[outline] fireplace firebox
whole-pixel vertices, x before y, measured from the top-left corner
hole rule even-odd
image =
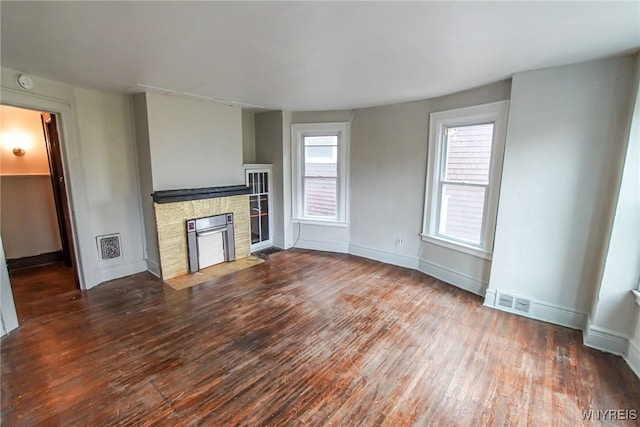
[[[187,242],[189,261],[189,272],[194,273],[203,268],[223,262],[233,261],[235,257],[234,228],[233,221],[233,213],[226,213],[218,215],[202,218],[192,219],[186,221]]]

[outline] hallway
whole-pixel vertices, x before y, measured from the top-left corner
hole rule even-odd
[[[38,318],[55,310],[54,301],[60,301],[60,296],[67,295],[69,300],[77,299],[81,292],[75,286],[72,269],[65,266],[62,261],[28,268],[14,270],[9,272],[13,294],[20,325]]]

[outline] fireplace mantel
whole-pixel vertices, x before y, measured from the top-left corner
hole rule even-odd
[[[208,199],[241,195],[246,195],[251,193],[250,187],[243,185],[233,185],[231,186],[225,186],[201,188],[157,191],[151,194],[154,202],[159,204]]]

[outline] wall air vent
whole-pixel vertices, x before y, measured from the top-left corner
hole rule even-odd
[[[502,310],[520,314],[524,314],[529,316],[532,314],[533,304],[533,300],[528,298],[507,294],[502,293],[498,293],[497,299],[495,305],[496,308],[502,309]]]
[[[527,314],[531,314],[531,306],[532,308],[531,300],[517,297],[515,300],[515,304],[514,304],[513,308],[515,311],[522,312]]]
[[[117,234],[113,234],[98,236],[96,237],[98,246],[98,250],[99,254],[101,260],[110,260],[120,258],[122,257],[120,237],[120,233],[115,233]]]
[[[498,306],[503,308],[512,309],[514,300],[513,296],[504,294],[500,294],[497,303]]]

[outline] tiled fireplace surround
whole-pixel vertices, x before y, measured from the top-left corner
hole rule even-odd
[[[186,229],[186,220],[200,218],[221,214],[234,213],[234,234],[236,259],[247,257],[250,253],[250,231],[248,187],[240,186],[235,186],[235,191],[220,191],[219,189],[228,189],[233,187],[217,187],[205,189],[183,190],[175,190],[153,193],[154,207],[159,250],[161,275],[163,280],[169,279],[189,273],[188,255]]]

